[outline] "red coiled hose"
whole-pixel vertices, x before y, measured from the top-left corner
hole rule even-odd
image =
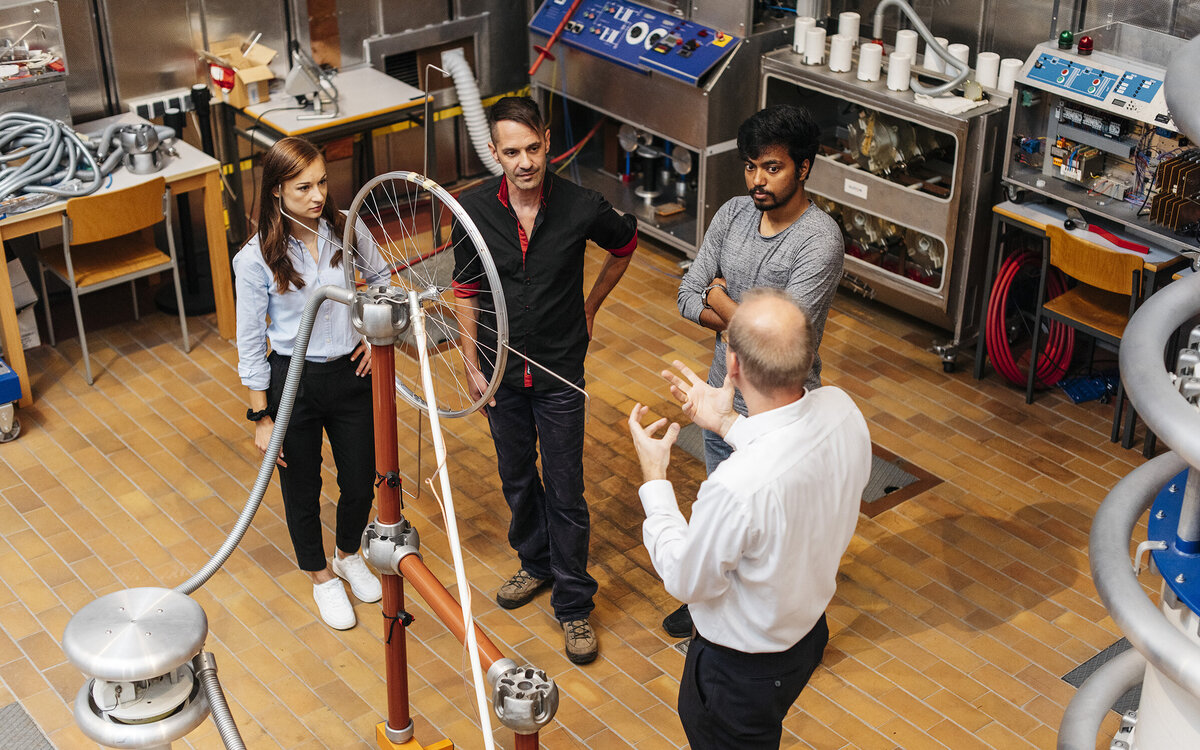
[[[1015,385],[1026,386],[1028,373],[1022,373],[1015,360],[1007,337],[1006,316],[1009,292],[1018,273],[1026,266],[1041,264],[1040,252],[1025,250],[1014,253],[1004,260],[997,274],[991,291],[985,326],[987,352],[996,371]],[[1057,321],[1050,321],[1049,334],[1045,339],[1036,374],[1035,384],[1041,387],[1051,387],[1065,376],[1073,355],[1075,334],[1074,329]],[[1052,268],[1047,281],[1047,301],[1066,291],[1066,279],[1059,270]]]

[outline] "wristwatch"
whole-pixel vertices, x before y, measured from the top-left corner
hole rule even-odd
[[[702,294],[702,302],[705,309],[713,309],[708,300],[709,295],[715,288],[724,288],[722,284],[713,283],[706,287],[706,288]]]
[[[246,413],[246,418],[250,421],[255,422],[259,422],[265,417],[269,416],[269,409],[264,409],[259,411],[255,411],[248,409]]]

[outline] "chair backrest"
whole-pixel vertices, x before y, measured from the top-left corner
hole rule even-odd
[[[1069,232],[1059,225],[1048,225],[1045,230],[1050,242],[1050,264],[1069,276],[1085,284],[1110,292],[1140,297],[1140,288],[1144,266],[1144,258],[1137,254],[1105,247]]]
[[[165,178],[161,177],[120,190],[100,192],[87,196],[68,199],[66,209],[66,217],[70,220],[71,230],[70,244],[80,244],[101,241],[127,234],[152,226],[164,220],[164,196],[166,189]]]

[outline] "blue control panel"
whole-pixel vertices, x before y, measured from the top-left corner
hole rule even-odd
[[[558,42],[635,70],[658,72],[695,85],[737,46],[740,39],[724,32],[625,0],[582,0],[564,28]],[[554,33],[572,5],[572,0],[546,0],[528,25],[531,30],[548,37]]]
[[[1116,86],[1118,78],[1116,74],[1083,64],[1078,61],[1042,53],[1030,71],[1029,78],[1062,88],[1072,92],[1098,100],[1103,100]]]
[[[1173,131],[1177,129],[1166,104],[1163,88],[1165,70],[1152,64],[1098,48],[1091,54],[1081,54],[1075,49],[1059,50],[1053,41],[1037,45],[1023,67],[1019,79],[1021,83],[1116,115]]]
[[[1127,71],[1122,77],[1116,88],[1116,93],[1134,100],[1142,102],[1152,102],[1159,88],[1163,85],[1163,81],[1133,72]]]

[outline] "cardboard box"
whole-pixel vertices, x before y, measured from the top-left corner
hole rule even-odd
[[[13,259],[7,264],[15,310],[19,311],[36,303],[39,298],[19,259]]]
[[[27,350],[41,345],[35,314],[36,308],[31,306],[18,313],[18,325],[23,349]]]
[[[233,88],[227,91],[212,80],[210,84],[214,96],[234,107],[242,108],[267,101],[269,97],[269,83],[275,77],[268,65],[277,53],[274,49],[260,43],[250,46],[245,53],[242,49],[243,43],[237,39],[211,43],[209,52],[202,54],[211,66],[225,67],[233,70]],[[213,80],[220,75],[212,75]]]

